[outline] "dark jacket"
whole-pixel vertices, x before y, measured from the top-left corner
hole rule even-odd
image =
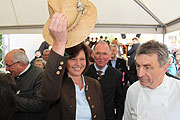
[[[43,52],[44,50],[49,48],[49,44],[45,41],[43,41],[40,46],[39,49],[39,50],[41,53],[42,56],[43,54]]]
[[[128,60],[128,66],[130,66],[135,60],[136,52],[140,44],[141,43],[135,43],[137,44],[133,44],[131,49],[127,52],[127,56],[131,56],[130,57]]]
[[[129,82],[131,86],[134,82],[138,81],[138,79],[136,67],[135,60],[129,67],[129,76],[130,74],[129,81]]]
[[[66,63],[68,58],[67,57],[63,57],[51,50],[49,57],[54,59],[48,59],[46,66],[44,77],[42,84],[42,94],[45,100],[50,104],[49,108],[49,112],[47,120],[75,120],[76,114],[76,96],[74,83],[70,77],[67,77],[65,70]],[[92,78],[85,76],[84,75],[86,86],[85,90],[86,97],[90,107],[93,120],[103,120],[105,119],[103,103],[101,88],[100,84],[95,80]],[[82,114],[84,113],[80,113],[78,114]]]
[[[106,120],[122,120],[122,118],[124,110],[124,100],[125,98],[123,94],[122,87],[123,87],[122,82],[122,73],[116,69],[108,65],[108,67],[106,71],[105,70],[105,75],[102,75],[100,80],[99,81],[101,84],[102,91],[103,95],[104,105]],[[94,66],[94,64],[91,64],[87,72],[86,71],[86,75],[95,78],[98,82],[98,76],[96,70]],[[116,109],[116,115],[114,110],[114,109]]]
[[[128,70],[126,65],[126,61],[124,59],[118,58],[117,57],[115,68],[117,69],[123,73],[124,72],[125,73],[124,78],[124,83],[127,84],[129,76]],[[108,63],[111,67],[112,66],[111,61],[110,59]]]
[[[43,70],[41,68],[31,65],[29,69],[24,73],[16,78],[15,78],[17,89],[16,99],[17,105],[17,109],[15,113],[14,112],[13,120],[42,120],[43,116],[43,112],[44,106],[43,107],[42,97],[40,93],[41,86],[42,74]]]

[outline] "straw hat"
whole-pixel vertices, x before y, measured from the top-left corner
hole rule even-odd
[[[53,36],[52,38],[50,31],[49,33],[48,27],[50,22],[50,18],[52,17],[55,12],[59,12],[65,15],[68,20],[68,26],[67,24],[68,34],[68,39],[66,44],[66,48],[72,47],[80,43],[86,39],[92,31],[95,25],[97,16],[97,12],[96,8],[93,4],[93,3],[87,0],[48,0],[48,6],[50,17],[44,26],[43,33],[44,38],[51,46],[53,43]]]

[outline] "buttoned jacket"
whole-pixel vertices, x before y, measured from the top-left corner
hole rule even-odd
[[[68,57],[64,57],[56,53],[52,50],[51,50],[48,61],[46,65],[45,73],[43,78],[44,78],[42,82],[42,89],[41,91],[44,98],[49,104],[49,113],[47,119],[48,120],[75,120],[76,112],[76,96],[74,83],[70,77],[67,77],[65,70],[66,64]],[[84,75],[85,85],[86,83],[85,91],[86,97],[90,107],[93,120],[105,120],[105,119],[102,94],[100,85],[97,81],[92,78],[85,76]],[[84,114],[82,113],[77,113],[80,114]]]
[[[123,59],[117,58],[115,68],[117,69],[123,73],[124,72],[125,73],[124,78],[124,82],[126,85],[129,77],[129,73],[126,65],[126,61]],[[111,60],[110,59],[108,63],[111,67],[112,65]]]
[[[17,88],[16,99],[17,105],[17,109],[15,113],[14,112],[13,120],[41,120],[43,117],[44,107],[45,107],[42,100],[41,92],[41,82],[43,73],[43,69],[40,68],[33,65],[31,65],[29,69],[25,72],[19,76],[15,78],[15,80]]]
[[[118,70],[108,65],[108,67],[105,72],[105,75],[102,75],[100,79],[98,79],[99,75],[98,77],[97,72],[94,66],[94,64],[91,64],[89,68],[86,73],[86,75],[92,77],[98,81],[100,82],[102,90],[103,97],[106,120],[122,120],[122,118],[124,110],[124,96],[122,88],[123,87],[122,82],[122,73]],[[114,110],[114,109],[116,109],[116,114]]]

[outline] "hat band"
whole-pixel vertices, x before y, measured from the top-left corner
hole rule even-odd
[[[68,32],[72,30],[73,28],[74,30],[74,28],[78,23],[80,19],[80,17],[84,15],[83,11],[85,10],[84,4],[79,0],[77,3],[77,6],[78,14],[75,20],[72,25],[70,25],[67,29]]]

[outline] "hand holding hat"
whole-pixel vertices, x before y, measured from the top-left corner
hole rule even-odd
[[[67,40],[67,20],[65,16],[63,14],[59,13],[55,13],[52,17],[50,21],[50,23],[48,28],[53,38],[53,47],[52,47],[54,51],[61,54],[62,55],[63,55]]]

